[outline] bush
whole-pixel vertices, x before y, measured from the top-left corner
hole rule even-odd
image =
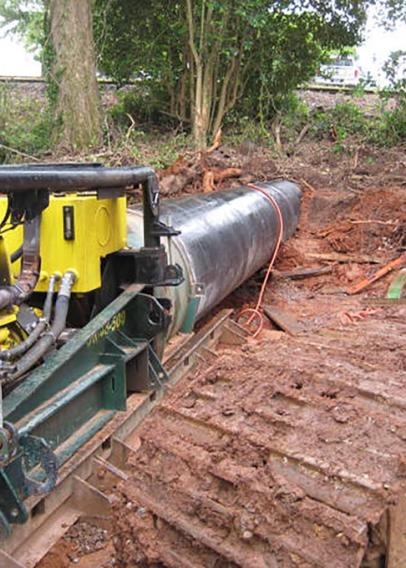
[[[48,110],[42,101],[36,98],[32,98],[16,95],[8,84],[0,86],[0,163],[12,161],[18,161],[19,152],[33,156],[50,148],[51,119]]]
[[[402,104],[401,104],[393,110],[384,112],[382,118],[381,142],[386,145],[406,144],[406,101]]]
[[[297,137],[303,128],[308,124],[311,119],[310,110],[309,106],[296,95],[292,94],[284,98],[284,100],[281,109],[281,125],[284,130],[284,138],[289,142],[293,142]]]
[[[373,115],[366,115],[363,110],[353,103],[349,102],[336,105],[333,109],[316,112],[314,116],[311,131],[314,137],[321,139],[333,134],[336,141],[336,149],[344,149],[346,140],[350,137],[356,137],[362,143],[388,147],[406,143],[406,104],[399,104],[394,108],[388,108],[387,104],[382,104]]]
[[[333,108],[325,111],[316,111],[313,118],[312,132],[317,137],[323,137],[331,132],[332,128],[341,133],[342,138],[349,134],[358,134],[365,135],[367,127],[367,120],[361,109],[352,103],[342,103],[337,105]]]
[[[109,110],[109,114],[114,126],[122,130],[126,130],[132,125],[133,121],[139,125],[159,126],[165,128],[172,127],[178,124],[177,119],[168,115],[162,111],[162,95],[156,92],[156,88],[148,84],[148,82],[143,82],[142,85],[136,86],[119,91],[117,95],[118,99],[118,103]]]

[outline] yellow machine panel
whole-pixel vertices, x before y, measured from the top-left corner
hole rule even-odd
[[[78,293],[85,293],[101,287],[101,259],[125,247],[127,238],[126,219],[126,198],[98,199],[96,195],[72,194],[62,195],[51,195],[49,205],[42,214],[40,238],[41,274],[35,292],[47,292],[48,278],[55,272],[64,273],[69,270],[75,271],[77,279],[72,291]],[[22,225],[3,234],[9,255],[21,246],[23,239]],[[7,198],[0,197],[0,218],[4,215],[7,207]],[[20,262],[12,264],[13,274],[18,274]]]

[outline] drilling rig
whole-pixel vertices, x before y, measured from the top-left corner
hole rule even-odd
[[[56,491],[64,470],[73,459],[78,460],[87,444],[107,425],[127,409],[128,397],[133,393],[155,393],[163,389],[170,377],[161,360],[169,338],[179,333],[192,333],[195,323],[269,260],[275,248],[278,220],[275,210],[264,196],[248,187],[202,195],[192,195],[160,204],[158,180],[153,170],[146,167],[107,168],[99,164],[38,164],[0,167],[0,370],[2,398],[0,432],[0,529],[3,543],[14,538],[15,531],[37,515],[42,506],[40,496]],[[301,193],[295,184],[281,180],[258,183],[263,191],[273,196],[283,216],[284,239],[288,238],[297,226]],[[143,203],[127,209],[127,193],[140,190]]]

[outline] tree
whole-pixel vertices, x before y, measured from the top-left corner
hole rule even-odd
[[[160,100],[168,113],[177,115],[181,121],[191,121],[196,146],[205,147],[209,136],[215,136],[229,111],[239,105],[250,94],[259,101],[261,97],[275,106],[278,97],[312,76],[326,51],[354,44],[360,39],[360,32],[365,21],[367,7],[375,1],[342,0],[338,2],[313,0],[177,0],[170,1],[156,0],[146,3],[140,0],[96,0],[96,37],[99,48],[101,68],[120,81],[132,76],[147,77],[155,85],[157,93],[166,91],[167,97]]]
[[[49,11],[49,34],[50,48],[53,53],[49,70],[56,94],[54,110],[56,118],[56,133],[57,139],[62,146],[70,150],[80,150],[101,142],[101,125],[94,50],[91,5],[93,0],[50,0]]]
[[[303,82],[312,77],[329,52],[355,45],[360,41],[367,12],[372,5],[386,9],[387,21],[406,17],[405,0],[149,0],[0,0],[0,15],[7,18],[8,25],[15,24],[15,31],[29,36],[31,43],[39,41],[55,88],[50,90],[61,125],[66,146],[78,148],[99,140],[100,134],[90,8],[92,4],[99,69],[120,82],[136,78],[143,95],[142,105],[148,97],[156,99],[161,112],[191,126],[197,147],[204,147],[210,137],[214,137],[232,109],[260,117],[261,121],[270,120],[283,106],[286,95]],[[64,15],[58,24],[59,17],[50,17],[50,29],[44,34],[37,30],[38,10],[32,9],[50,1],[51,16],[57,12]]]
[[[49,86],[50,111],[53,116],[53,133],[52,137],[55,142],[68,150],[80,150],[99,143],[101,139],[101,123],[96,73],[92,15],[92,0],[0,0],[0,16],[3,20],[2,25],[8,32],[20,35],[28,46],[40,52],[44,72],[47,77]]]
[[[393,22],[401,20],[406,21],[406,4],[404,0],[383,0],[383,2],[385,9],[381,11],[382,21],[389,28],[393,23]]]
[[[0,26],[6,33],[20,36],[28,49],[36,52],[40,51],[44,43],[44,0],[33,0],[29,1],[23,0],[0,0]]]

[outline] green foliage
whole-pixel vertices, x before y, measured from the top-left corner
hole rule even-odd
[[[281,122],[287,133],[289,139],[297,135],[300,131],[310,120],[310,110],[307,104],[296,95],[293,93],[285,98],[283,107],[281,113]]]
[[[47,0],[0,0],[0,11],[1,27],[8,33],[20,36],[29,50],[40,54],[41,50],[45,43],[44,27],[43,26],[45,5]]]
[[[368,7],[376,4],[376,0],[340,0],[334,3],[315,0],[153,0],[94,0],[94,27],[98,53],[98,69],[121,84],[131,79],[135,88],[119,94],[119,101],[108,113],[106,135],[123,144],[138,160],[141,147],[148,137],[145,125],[157,125],[161,128],[172,129],[176,126],[181,133],[174,144],[162,149],[164,164],[187,139],[182,129],[189,130],[195,118],[196,102],[197,60],[203,61],[204,85],[210,84],[209,122],[213,130],[217,113],[235,140],[251,140],[269,145],[273,144],[272,125],[280,124],[282,143],[294,142],[306,124],[311,124],[308,135],[318,139],[334,137],[333,150],[339,153],[347,150],[354,136],[362,142],[383,145],[406,143],[406,78],[399,70],[406,57],[401,51],[393,54],[385,67],[391,84],[382,95],[382,108],[372,116],[367,116],[353,103],[340,104],[331,110],[312,112],[292,93],[297,86],[315,75],[320,63],[334,53],[351,53],[352,47],[360,38]],[[43,108],[38,112],[26,102],[17,103],[11,112],[8,94],[0,110],[0,142],[28,153],[35,153],[47,147],[51,114]],[[40,49],[45,68],[51,69],[55,54],[49,38],[46,16],[48,0],[0,0],[0,17],[4,29],[24,37],[27,44]],[[391,19],[406,18],[405,0],[383,0]],[[49,76],[48,96],[52,106],[56,102],[58,77]],[[224,114],[220,113],[222,91],[229,73],[230,77],[225,93]],[[363,85],[354,90],[353,97],[363,96]],[[189,1],[191,21],[187,18]],[[198,58],[190,47],[193,42]],[[395,97],[397,105],[389,104]],[[16,117],[22,115],[20,124]]]
[[[406,107],[402,104],[392,107],[384,104],[372,114],[365,114],[363,110],[352,102],[338,104],[330,110],[316,112],[312,118],[311,134],[317,139],[323,139],[327,138],[334,139],[333,151],[339,153],[345,151],[356,139],[360,143],[388,147],[406,143]]]
[[[165,128],[174,126],[174,119],[162,112],[161,107],[162,94],[157,88],[155,84],[149,85],[147,80],[141,84],[134,86],[118,92],[118,102],[108,111],[109,117],[113,122],[114,126],[120,129],[125,130],[131,126],[134,122],[138,125],[151,124],[149,125],[159,124],[160,127]]]
[[[11,161],[15,161],[18,157],[20,152],[30,155],[35,155],[41,152],[49,149],[50,140],[51,122],[49,114],[42,101],[35,98],[23,98],[19,99],[8,85],[4,85],[0,87],[0,163]]]
[[[159,170],[160,169],[166,168],[173,164],[178,157],[192,146],[192,139],[184,133],[179,133],[177,134],[173,133],[173,135],[165,138],[159,137],[155,134],[155,155],[149,159],[149,165],[154,168]],[[148,142],[147,138],[146,142]]]
[[[284,109],[286,96],[302,82],[312,77],[328,51],[354,45],[359,39],[367,8],[374,0],[361,3],[357,0],[344,0],[333,6],[330,2],[290,0],[227,0],[223,1],[205,0],[153,0],[149,2],[138,0],[95,0],[95,35],[99,53],[99,65],[103,72],[120,82],[130,79],[148,79],[151,86],[149,94],[158,99],[161,110],[177,117],[185,123],[193,123],[199,99],[198,90],[198,66],[202,64],[204,97],[209,108],[202,111],[209,114],[208,124],[214,135],[220,119],[234,108],[250,119],[258,118],[264,129],[269,120]]]
[[[363,112],[358,106],[350,102],[338,104],[328,111],[320,111],[316,112],[313,118],[313,131],[316,136],[323,136],[328,133],[333,129],[337,132],[337,137],[342,141],[350,134],[360,134],[365,135],[368,122]]]
[[[389,29],[393,21],[397,21],[401,20],[406,21],[406,4],[404,0],[385,0],[384,3],[386,11],[381,13],[382,23]]]
[[[227,118],[225,125],[223,140],[226,145],[235,146],[239,146],[245,143],[250,142],[267,147],[274,147],[274,139],[270,130],[262,126],[260,122],[247,116],[242,116],[234,111],[231,111]]]
[[[406,144],[406,51],[399,50],[391,53],[384,66],[384,70],[388,81],[388,85],[385,90],[381,92],[383,106],[382,119],[382,133],[385,139],[391,144],[402,143]],[[390,100],[395,101],[395,107],[390,107]]]

